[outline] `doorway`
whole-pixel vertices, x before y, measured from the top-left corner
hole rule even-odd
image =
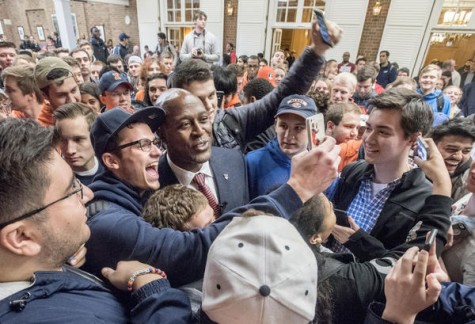
[[[435,63],[438,61],[442,62],[449,59],[454,59],[456,62],[456,69],[459,69],[469,59],[475,59],[475,33],[469,32],[465,33],[443,32],[432,32],[427,56],[423,66],[425,66],[431,63]]]
[[[296,50],[296,58],[303,52],[306,47],[312,43],[310,34],[308,29],[288,29],[280,28],[273,30],[273,43],[271,48],[273,49],[271,55],[278,49],[288,49],[289,51]]]

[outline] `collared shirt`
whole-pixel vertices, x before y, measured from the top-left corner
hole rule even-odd
[[[168,154],[167,155],[167,160],[171,168],[178,180],[180,184],[192,189],[199,191],[197,185],[193,181],[194,176],[198,173],[202,173],[205,174],[205,184],[207,185],[218,202],[219,204],[219,199],[217,195],[217,190],[214,182],[214,178],[208,161],[204,163],[199,171],[195,172],[191,172],[183,169],[178,166],[172,162]]]
[[[368,233],[370,233],[374,227],[387,200],[396,186],[401,182],[401,178],[396,179],[386,185],[386,187],[378,191],[373,194],[374,183],[372,182],[373,174],[371,176],[362,180],[357,193],[347,210],[347,214],[352,217],[356,224],[362,229]],[[332,249],[335,252],[352,252],[339,243],[335,242],[336,243]]]
[[[351,203],[347,211],[348,214],[353,218],[357,225],[367,232],[370,233],[374,227],[387,200],[396,186],[401,181],[401,177],[387,184],[388,185],[373,196],[373,184],[370,178],[367,178],[362,180],[357,194]]]

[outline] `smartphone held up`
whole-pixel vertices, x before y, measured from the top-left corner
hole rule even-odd
[[[306,118],[306,126],[307,136],[308,140],[307,149],[310,150],[318,145],[323,142],[325,135],[325,131],[324,118],[322,113],[318,113],[314,115]]]
[[[313,9],[314,12],[316,16],[317,22],[319,29],[320,35],[324,43],[331,47],[335,46],[334,45],[328,32],[328,30],[325,19],[323,11],[322,11],[318,9]]]

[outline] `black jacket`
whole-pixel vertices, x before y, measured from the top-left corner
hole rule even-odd
[[[383,255],[389,250],[405,242],[410,233],[410,240],[425,240],[425,237],[419,237],[420,233],[425,233],[432,228],[438,228],[445,237],[447,229],[446,224],[450,221],[445,216],[437,215],[424,222],[420,222],[419,212],[424,205],[425,200],[431,193],[431,185],[420,168],[415,168],[405,173],[402,177],[401,181],[395,188],[386,202],[372,231],[368,233],[361,229],[352,235],[344,245],[352,251],[360,260],[365,261],[384,256]],[[332,200],[334,207],[338,209],[347,210],[357,193],[362,180],[370,176],[374,171],[374,166],[363,160],[350,164],[343,169],[337,188]],[[442,250],[442,245],[437,247]]]
[[[91,37],[90,42],[92,46],[94,54],[94,57],[98,60],[102,61],[105,65],[107,62],[107,58],[109,54],[104,42],[101,38]]]
[[[365,262],[355,262],[347,257],[343,258],[346,254],[329,254],[323,253],[316,259],[323,265],[319,270],[319,283],[327,280],[332,288],[333,318],[333,323],[360,323],[364,320],[367,308],[373,300],[384,301],[384,278],[400,256],[409,248],[413,246],[423,247],[426,230],[418,235],[423,239],[418,239],[404,243],[385,253],[383,257]],[[443,219],[439,228],[443,234],[437,236],[437,245],[443,247],[446,242],[446,233],[450,224],[449,219],[451,212],[452,199],[446,196],[436,195],[431,195],[422,201],[423,205],[416,218],[424,222],[430,222],[435,218]]]

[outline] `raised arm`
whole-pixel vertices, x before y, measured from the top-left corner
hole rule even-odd
[[[275,115],[278,107],[284,97],[294,94],[305,94],[309,89],[313,81],[319,72],[325,62],[324,55],[329,46],[322,42],[319,32],[318,25],[313,22],[311,31],[313,44],[304,50],[304,51],[292,66],[289,72],[276,89],[260,100],[247,105],[226,110],[226,113],[232,116],[241,127],[240,140],[241,143],[247,143],[256,136],[264,131],[273,124]],[[339,42],[342,32],[339,26],[330,21],[327,21],[329,33],[335,45]]]

